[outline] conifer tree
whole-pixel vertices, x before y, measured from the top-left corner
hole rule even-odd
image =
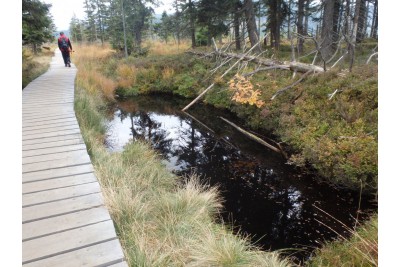
[[[37,48],[42,44],[48,41],[50,41],[54,38],[53,33],[55,31],[55,27],[51,16],[49,10],[52,4],[46,4],[38,0],[22,0],[22,41],[24,45],[30,45],[35,53],[37,53]]]

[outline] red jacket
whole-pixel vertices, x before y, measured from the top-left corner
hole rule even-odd
[[[63,34],[64,35],[61,35],[58,39],[58,46],[60,50],[60,51],[64,52],[68,52],[69,50],[67,49],[63,49],[61,46],[62,41],[60,40],[65,39],[67,43],[70,50],[71,51],[72,51],[72,46],[70,41],[68,37]]]

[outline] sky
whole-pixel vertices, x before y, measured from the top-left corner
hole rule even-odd
[[[41,0],[48,4],[52,4],[50,11],[53,17],[54,22],[58,31],[65,30],[69,29],[69,26],[71,19],[75,14],[78,19],[85,19],[84,6],[84,0]],[[171,4],[174,0],[160,0],[160,6],[155,9],[156,14],[161,14],[164,10],[170,13]]]

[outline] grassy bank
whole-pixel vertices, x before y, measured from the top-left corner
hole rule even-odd
[[[276,136],[290,155],[289,163],[315,171],[326,181],[335,185],[358,190],[361,185],[365,193],[373,193],[377,192],[377,121],[378,115],[377,64],[364,65],[369,53],[368,47],[360,46],[358,62],[351,73],[338,68],[322,74],[311,76],[273,100],[270,99],[276,91],[294,82],[291,72],[283,71],[260,72],[247,79],[240,77],[217,78],[227,67],[222,67],[212,76],[209,72],[220,64],[210,59],[201,59],[182,53],[163,52],[143,58],[124,58],[111,56],[101,65],[96,74],[101,81],[101,87],[110,100],[115,92],[121,96],[129,96],[154,92],[167,92],[190,98],[193,98],[213,82],[217,85],[204,96],[204,101],[217,107],[229,108],[244,120],[249,128],[270,133]],[[244,73],[252,71],[254,67],[249,65],[243,68]],[[336,91],[334,97],[328,97]]]
[[[229,229],[215,222],[218,217],[218,213],[223,201],[218,194],[218,190],[201,184],[195,176],[183,180],[170,173],[160,162],[159,156],[145,143],[137,142],[128,144],[122,153],[111,153],[104,148],[103,141],[105,131],[103,111],[108,101],[112,101],[114,89],[124,84],[134,77],[130,74],[135,68],[119,64],[117,71],[127,74],[120,79],[113,79],[103,74],[103,67],[113,60],[114,52],[109,49],[94,49],[90,47],[77,47],[74,62],[78,67],[75,101],[75,109],[83,136],[88,149],[108,207],[114,222],[128,262],[132,266],[291,266],[287,260],[280,259],[277,253],[263,252],[252,246],[245,238],[233,235]]]
[[[46,72],[49,68],[51,60],[54,54],[54,47],[49,50],[43,49],[35,55],[29,48],[23,48],[22,51],[22,89],[26,87],[30,82]]]
[[[351,230],[352,236],[349,240],[342,239],[329,243],[317,250],[315,254],[308,263],[308,266],[312,267],[327,266],[325,267],[333,266],[378,266],[378,220],[377,216],[373,216],[370,220],[360,227],[355,231]]]

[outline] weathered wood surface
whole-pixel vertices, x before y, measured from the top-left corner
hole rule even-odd
[[[33,81],[23,90],[22,97],[22,266],[127,266],[121,246],[116,234],[112,220],[104,204],[100,186],[93,172],[93,168],[80,132],[73,108],[76,69],[73,65],[69,68],[64,67],[61,55],[58,51],[52,60],[50,70]]]

